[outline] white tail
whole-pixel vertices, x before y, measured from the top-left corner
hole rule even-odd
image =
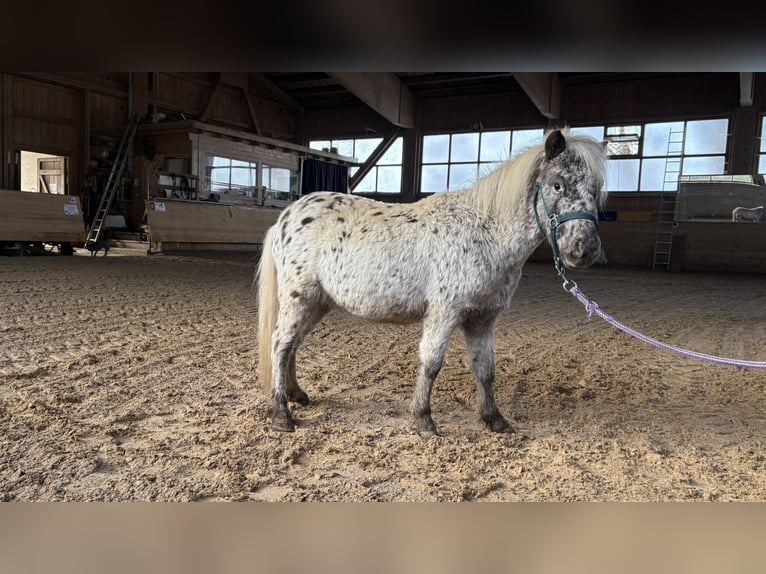
[[[258,283],[258,353],[259,357],[258,374],[262,386],[267,392],[270,388],[272,367],[271,358],[272,335],[275,329],[278,311],[277,282],[276,270],[272,252],[272,241],[273,229],[270,229],[266,235],[258,267],[257,279]]]

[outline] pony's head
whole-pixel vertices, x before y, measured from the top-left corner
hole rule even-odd
[[[535,177],[533,206],[541,233],[550,240],[557,266],[561,264],[574,269],[589,267],[600,258],[602,249],[597,227],[598,209],[604,202],[607,195],[603,191],[606,169],[606,155],[603,143],[588,136],[576,136],[555,129],[547,135],[544,144],[544,153]]]

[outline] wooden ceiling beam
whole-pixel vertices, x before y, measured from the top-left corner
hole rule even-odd
[[[739,72],[740,97],[739,102],[740,106],[744,107],[753,106],[753,72]]]
[[[284,105],[289,109],[299,112],[303,112],[303,108],[299,103],[280,88],[262,73],[260,72],[251,72],[250,77],[258,86],[262,88],[273,97]]]
[[[414,128],[414,97],[408,87],[393,73],[366,72],[328,72],[328,75],[352,93],[368,106],[393,125],[404,128]]]
[[[513,74],[515,79],[519,84],[543,116],[550,119],[559,119],[561,111],[561,83],[558,74],[554,72],[518,72]]]

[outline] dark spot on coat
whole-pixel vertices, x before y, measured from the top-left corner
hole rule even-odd
[[[378,216],[383,215],[383,212],[381,211],[377,211],[371,214],[373,216]]]
[[[437,228],[433,228],[432,231],[433,233],[438,235],[438,230]]]
[[[305,217],[301,222],[302,225],[306,225],[312,222],[315,219],[312,217]]]
[[[290,294],[290,296],[294,298],[298,298],[300,295],[300,293],[296,291],[292,291]]]
[[[342,223],[345,222],[345,219],[341,217],[338,217],[337,219],[337,223],[338,222]]]

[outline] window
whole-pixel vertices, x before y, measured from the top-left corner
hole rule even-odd
[[[223,201],[239,195],[253,197],[257,182],[257,163],[227,157],[208,155],[206,162],[205,184],[207,193],[219,193]]]
[[[262,185],[265,189],[265,199],[288,200],[292,200],[297,198],[299,192],[298,187],[298,183],[299,176],[298,172],[286,168],[274,167],[263,164],[262,169]]]
[[[494,170],[504,161],[519,154],[530,146],[543,143],[543,129],[513,130],[424,135],[422,142],[421,193],[431,193],[455,190],[471,186],[481,177]]]
[[[719,175],[725,173],[728,124],[728,119],[666,122],[619,126],[593,126],[572,128],[571,132],[590,135],[598,139],[606,139],[609,159],[606,186],[606,191],[676,191],[680,177]],[[762,142],[761,152],[766,152],[766,148]],[[762,168],[766,169],[766,159]]]
[[[388,194],[401,192],[403,137],[398,137],[394,141],[366,175],[354,188],[354,193],[384,193]],[[361,163],[365,162],[383,140],[383,138],[358,138],[356,139],[330,140],[313,140],[309,142],[309,148],[327,151],[336,150],[338,154],[354,158]],[[352,176],[358,171],[359,167],[351,167],[348,176]]]

